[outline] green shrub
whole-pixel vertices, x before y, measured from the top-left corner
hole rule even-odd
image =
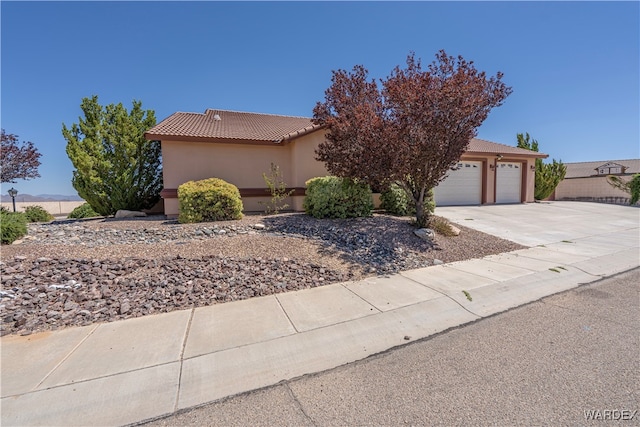
[[[434,216],[430,216],[427,226],[434,231],[439,234],[448,237],[452,237],[456,235],[452,229],[449,222],[445,218]]]
[[[263,178],[271,196],[270,202],[268,203],[258,202],[265,205],[265,212],[267,215],[272,214],[277,214],[282,210],[287,209],[290,205],[283,203],[285,199],[291,196],[295,190],[287,190],[287,186],[284,180],[279,166],[271,162],[270,170],[270,174],[263,173]]]
[[[632,178],[629,182],[630,196],[631,194],[630,200],[630,204],[633,205],[637,203],[640,199],[640,174],[634,174]]]
[[[4,209],[0,211],[0,235],[2,244],[10,244],[21,237],[27,234],[27,219],[25,214],[20,212],[9,212]]]
[[[381,203],[380,207],[390,214],[400,216],[410,216],[415,215],[416,211],[414,202],[398,184],[392,183],[388,188],[388,189],[382,192],[380,197]],[[425,196],[424,207],[427,215],[431,215],[435,209],[435,202],[432,189]]]
[[[50,213],[40,206],[28,206],[24,208],[24,213],[28,222],[48,222],[53,220],[54,218]]]
[[[95,212],[89,203],[85,203],[72,210],[72,211],[67,218],[77,219],[84,218],[88,218],[100,216],[97,212]]]
[[[215,178],[210,178],[203,180],[186,182],[178,187],[178,196],[180,209],[180,213],[178,219],[179,223],[187,223],[238,219],[242,218],[242,214],[243,206],[238,188],[235,186],[221,179]]]
[[[385,210],[388,213],[392,215],[405,216],[412,214],[411,210],[412,206],[415,214],[415,208],[404,190],[398,184],[392,183],[386,190],[381,193],[380,198],[381,203],[380,208]]]
[[[306,213],[317,218],[340,218],[363,217],[371,216],[373,207],[372,193],[370,187],[362,182],[358,182],[348,178],[343,178],[332,176],[312,178],[306,182],[306,196],[303,205]]]

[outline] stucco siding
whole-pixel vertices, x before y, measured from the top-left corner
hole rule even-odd
[[[528,179],[525,188],[525,202],[535,202],[534,194],[535,196],[535,159],[531,158],[527,160],[525,169]]]
[[[324,137],[324,133],[319,132],[303,136],[288,144],[276,144],[272,145],[203,143],[172,141],[162,141],[163,169],[163,183],[165,189],[176,189],[185,182],[216,177],[231,183],[241,189],[266,189],[263,173],[269,174],[271,163],[278,165],[282,174],[282,179],[289,188],[304,187],[307,180],[314,177],[328,175],[323,163],[316,161],[314,151]],[[265,190],[266,197],[243,197],[244,211],[263,211],[270,198]],[[165,197],[165,215],[176,216],[179,211],[178,199]],[[284,203],[288,204],[290,209],[302,210],[303,197],[298,196],[286,199]]]
[[[84,201],[55,201],[33,202],[22,202],[16,201],[16,211],[20,212],[24,212],[25,208],[29,206],[39,206],[51,214],[59,216],[62,215],[68,215],[74,209],[85,203]],[[1,206],[12,212],[13,208],[12,202],[2,202]]]
[[[304,187],[307,180],[316,177],[330,175],[325,167],[324,163],[317,161],[315,151],[320,143],[325,139],[325,132],[315,132],[301,137],[295,140],[291,144],[291,158],[293,186],[298,187]]]
[[[285,181],[291,181],[290,157],[288,147],[274,144],[273,146],[263,145],[253,145],[162,141],[163,169],[163,176],[164,188],[175,188],[187,181],[205,179],[213,177],[220,178],[233,184],[240,188],[264,188],[265,184],[262,174],[269,173],[271,162],[279,165]]]
[[[606,177],[602,176],[591,177],[564,179],[560,183],[556,189],[555,196],[555,200],[589,198],[597,198],[618,197],[629,198],[628,194],[612,186],[606,181]],[[632,177],[621,177],[626,180]]]

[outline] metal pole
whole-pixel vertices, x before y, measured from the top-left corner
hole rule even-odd
[[[8,192],[12,199],[13,209],[14,214],[16,211],[15,198],[18,193],[17,189],[16,191],[12,186],[12,188],[8,190]]]

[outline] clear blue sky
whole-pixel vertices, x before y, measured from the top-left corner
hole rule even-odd
[[[8,132],[35,143],[42,154],[41,178],[14,184],[22,194],[75,194],[71,181],[73,167],[66,155],[61,126],[79,121],[81,98],[96,94],[102,104],[122,102],[129,109],[133,99],[142,100],[143,108],[155,110],[158,122],[176,111],[202,112],[214,108],[310,117],[315,103],[323,98],[334,68],[350,69],[358,63],[368,68],[372,77],[385,78],[395,65],[403,64],[410,50],[428,64],[439,49],[475,62],[477,68],[492,75],[501,70],[513,92],[504,105],[494,110],[479,130],[478,137],[515,146],[517,132],[528,132],[539,141],[541,150],[566,162],[639,158],[640,2],[419,2],[399,3],[187,2],[1,2],[1,126]]]

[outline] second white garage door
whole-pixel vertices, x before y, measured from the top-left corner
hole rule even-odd
[[[448,177],[437,186],[434,191],[436,206],[473,205],[481,204],[482,184],[482,162],[468,161],[460,161],[456,170],[449,171]]]
[[[522,163],[498,162],[496,170],[496,203],[521,203],[521,198]]]

